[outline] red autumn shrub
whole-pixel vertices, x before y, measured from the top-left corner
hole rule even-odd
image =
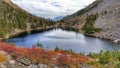
[[[58,59],[58,62],[61,64],[66,65],[64,64],[69,64],[70,58],[67,54],[65,55],[60,55]]]
[[[85,63],[90,59],[84,56],[80,56],[79,54],[73,53],[68,53],[61,50],[56,52],[55,52],[51,50],[47,50],[39,48],[34,47],[34,46],[31,48],[25,48],[13,46],[11,44],[0,42],[0,50],[2,50],[6,52],[14,58],[24,58],[22,57],[28,58],[34,62],[35,63],[43,63],[47,64],[52,63],[65,65],[64,64],[70,65],[68,64],[78,64],[82,62],[83,63]]]

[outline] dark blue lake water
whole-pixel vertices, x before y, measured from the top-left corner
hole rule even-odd
[[[78,53],[81,52],[87,53],[92,52],[98,53],[99,52],[102,50],[106,51],[107,50],[111,50],[111,51],[116,49],[120,49],[120,45],[115,44],[107,40],[105,40],[97,38],[86,36],[80,33],[78,33],[74,31],[69,31],[61,29],[50,29],[52,30],[37,33],[35,34],[31,34],[24,36],[11,38],[6,41],[8,42],[12,42],[18,46],[29,47],[31,47],[39,42],[40,43],[44,45],[42,46],[49,48],[49,49],[53,49],[57,47],[55,46],[57,46],[62,49],[72,49],[73,51]]]

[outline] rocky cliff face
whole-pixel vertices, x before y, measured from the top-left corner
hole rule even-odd
[[[99,27],[103,29],[103,31],[99,33],[96,33],[97,36],[101,36],[107,38],[114,39],[112,40],[120,39],[120,0],[105,0],[100,4],[99,8],[97,8],[95,9],[99,11],[97,12],[105,12],[106,10],[106,14],[101,15],[96,21],[94,26],[97,27]]]
[[[85,21],[87,20],[86,19],[89,17],[87,16],[94,15],[98,14],[98,16],[96,20],[95,20],[93,25],[94,25],[95,28],[99,28],[103,30],[99,32],[96,32],[93,34],[92,35],[103,38],[106,38],[112,40],[119,40],[120,38],[120,0],[96,0],[96,1],[87,7],[77,12],[72,15],[68,16],[61,21],[65,23],[63,24],[68,23],[70,23],[70,27],[71,25],[75,27],[73,28],[77,28],[81,30],[79,31],[85,32],[85,31],[81,29],[84,27],[85,23],[89,23]]]

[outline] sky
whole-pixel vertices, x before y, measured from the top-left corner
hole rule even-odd
[[[15,3],[22,8],[31,13],[38,16],[45,18],[52,18],[60,16],[64,16],[72,14],[81,9],[85,7],[94,1],[96,0],[10,0]]]

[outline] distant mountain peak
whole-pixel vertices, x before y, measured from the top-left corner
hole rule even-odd
[[[65,16],[58,16],[56,17],[51,19],[51,20],[56,21],[62,20],[64,17]]]

